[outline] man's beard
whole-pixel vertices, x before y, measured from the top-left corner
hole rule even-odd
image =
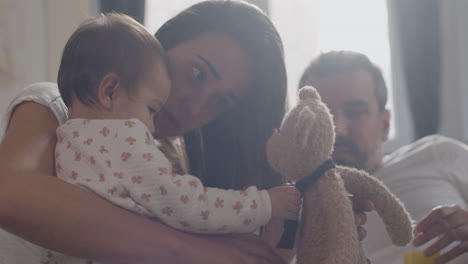
[[[335,163],[339,165],[351,167],[358,169],[364,169],[365,165],[367,159],[365,154],[359,149],[358,145],[357,145],[350,141],[341,137],[337,137],[334,146],[335,148],[338,147],[346,148],[351,156],[352,156],[352,159],[347,158],[335,157],[334,158]]]

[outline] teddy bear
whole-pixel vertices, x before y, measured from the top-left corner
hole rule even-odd
[[[405,246],[412,238],[412,221],[403,204],[377,179],[368,175],[365,171],[341,166],[336,166],[331,158],[335,139],[335,130],[332,116],[328,108],[322,101],[316,89],[311,86],[300,89],[298,104],[285,115],[280,128],[269,138],[266,148],[267,158],[273,169],[279,173],[287,180],[295,182],[297,188],[302,192],[303,202],[298,231],[297,264],[362,264],[367,263],[356,229],[352,204],[349,195],[372,201],[376,211],[385,224],[387,232],[393,243],[398,246]]]

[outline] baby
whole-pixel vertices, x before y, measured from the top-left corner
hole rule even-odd
[[[166,56],[159,42],[140,24],[130,17],[119,14],[108,14],[84,21],[69,39],[64,49],[58,76],[58,84],[61,95],[69,110],[69,120],[57,129],[58,142],[55,151],[56,172],[59,178],[93,192],[119,206],[150,218],[156,219],[180,230],[198,233],[232,233],[251,232],[266,224],[272,219],[297,219],[301,200],[299,192],[292,186],[281,186],[266,190],[259,190],[254,186],[241,190],[226,190],[214,188],[205,188],[199,179],[190,175],[175,175],[167,158],[159,151],[153,138],[155,116],[168,97],[171,85]],[[70,263],[72,258],[48,250],[42,261],[46,263]]]

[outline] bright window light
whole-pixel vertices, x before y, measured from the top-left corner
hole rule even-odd
[[[270,17],[278,29],[283,39],[288,72],[288,81],[290,96],[290,104],[294,105],[297,100],[295,96],[300,76],[308,63],[321,52],[326,52],[332,50],[350,50],[366,54],[370,59],[382,69],[389,91],[389,101],[387,107],[393,109],[390,57],[386,0],[361,0],[357,1],[341,0],[270,0]],[[394,136],[394,125],[391,125],[390,137]]]
[[[156,32],[164,23],[177,14],[187,8],[194,4],[203,1],[201,0],[146,0],[145,5],[145,20],[144,24],[152,33]]]

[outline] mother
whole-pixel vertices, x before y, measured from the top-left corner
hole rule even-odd
[[[167,104],[158,117],[156,137],[161,138],[184,135],[186,153],[182,141],[175,138],[165,139],[165,148],[174,159],[174,167],[201,177],[207,185],[228,188],[239,188],[249,185],[256,185],[265,188],[282,183],[280,177],[272,172],[265,159],[264,148],[265,142],[275,128],[279,126],[285,108],[286,78],[281,40],[275,28],[263,13],[249,4],[227,1],[207,1],[190,7],[163,25],[156,35],[167,51],[173,82],[173,89]],[[66,110],[54,84],[34,84],[24,91],[10,107],[9,123],[0,150],[0,224],[2,228],[33,242],[68,254],[110,263],[283,263],[274,251],[259,237],[252,235],[198,236],[177,231],[114,206],[92,194],[52,177],[54,164],[53,151],[56,141],[55,130],[66,118]]]

